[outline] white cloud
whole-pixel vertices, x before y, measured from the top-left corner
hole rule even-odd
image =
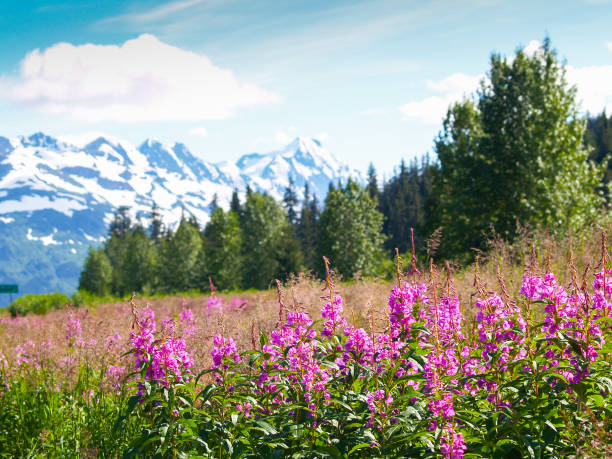
[[[577,99],[580,104],[583,111],[587,111],[593,114],[597,114],[605,108],[608,112],[612,111],[612,87],[610,83],[612,80],[612,65],[594,66],[581,67],[577,68],[567,65],[567,79],[569,83],[576,86],[577,90]]]
[[[538,40],[531,40],[523,49],[524,53],[528,56],[534,57],[536,53],[537,53],[542,50],[542,43]]]
[[[205,127],[201,126],[199,126],[190,130],[189,132],[191,135],[198,136],[204,138],[208,137],[208,131]]]
[[[423,124],[434,125],[439,125],[446,113],[449,106],[465,97],[469,97],[478,87],[480,81],[484,75],[478,75],[474,76],[461,73],[455,73],[439,81],[430,80],[426,81],[426,87],[433,91],[441,94],[428,97],[422,100],[409,102],[399,107],[404,120],[418,121]]]
[[[612,51],[612,40],[611,42],[607,42],[606,45],[606,46],[608,49],[608,50]]]
[[[239,108],[279,101],[276,95],[251,84],[238,81],[231,70],[216,67],[206,56],[166,44],[149,34],[144,34],[119,46],[86,44],[77,46],[67,43],[59,43],[41,52],[37,49],[29,53],[22,62],[19,79],[11,83],[3,82],[2,92],[12,100],[52,114],[67,115],[74,119],[95,122],[109,120],[123,122],[164,121],[195,121],[229,118]]]
[[[426,87],[439,94],[433,95],[421,100],[409,102],[399,107],[404,120],[417,121],[423,124],[439,125],[450,105],[475,92],[485,75],[472,76],[460,73],[455,73],[439,81],[426,80]],[[605,108],[608,112],[612,111],[612,87],[610,83],[612,79],[612,65],[577,67],[566,65],[566,76],[569,84],[576,86],[577,90],[577,100],[583,112],[598,113]],[[532,57],[542,49],[542,43],[537,40],[531,40],[523,49],[526,54]],[[606,45],[612,50],[612,41]],[[514,55],[507,59],[512,62]]]

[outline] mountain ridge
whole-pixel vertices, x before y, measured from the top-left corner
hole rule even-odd
[[[98,244],[105,236],[114,211],[121,205],[130,205],[134,217],[145,218],[154,202],[159,206],[165,224],[175,226],[185,211],[203,223],[207,222],[210,204],[215,196],[222,207],[228,207],[234,188],[241,193],[248,187],[256,191],[265,192],[280,200],[291,175],[299,197],[306,182],[312,192],[321,198],[325,196],[330,182],[345,181],[349,176],[364,183],[363,174],[336,158],[316,139],[298,137],[281,149],[266,153],[255,152],[243,155],[236,161],[209,162],[197,157],[181,142],[166,144],[152,137],[145,140],[137,147],[126,141],[112,136],[98,135],[86,141],[72,142],[37,132],[29,136],[0,137],[0,257],[0,283],[19,283],[22,293],[38,293],[57,290],[67,292],[75,289],[82,264],[90,244]]]

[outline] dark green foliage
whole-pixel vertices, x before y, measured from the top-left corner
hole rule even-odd
[[[604,109],[602,113],[596,116],[588,116],[584,138],[584,142],[587,148],[591,149],[589,156],[591,160],[598,164],[606,163],[606,170],[603,181],[606,184],[612,180],[612,162],[609,160],[612,155],[612,117],[608,117]]]
[[[318,251],[320,239],[320,230],[319,221],[320,213],[316,197],[310,195],[308,184],[304,185],[304,196],[302,206],[296,231],[296,236],[300,243],[304,257],[305,266],[311,271],[315,271],[320,259]]]
[[[405,253],[411,249],[410,231],[412,227],[415,231],[415,246],[421,249],[424,245],[424,237],[435,228],[431,228],[432,214],[430,206],[433,176],[437,166],[431,162],[428,155],[422,158],[420,163],[413,159],[408,168],[402,160],[399,170],[393,178],[385,183],[380,198],[380,209],[385,217],[383,233],[388,236],[385,246],[388,252],[392,255],[397,247],[401,253]]]
[[[588,154],[582,143],[584,123],[579,115],[575,100],[575,89],[568,86],[563,66],[559,62],[547,38],[542,49],[530,57],[520,48],[512,61],[495,54],[491,58],[488,80],[483,81],[475,103],[468,100],[455,104],[449,109],[436,145],[440,168],[434,192],[439,200],[439,215],[443,229],[444,255],[468,254],[472,248],[484,248],[485,234],[494,231],[509,240],[515,235],[517,224],[546,227],[557,232],[583,227],[596,217],[603,201],[595,192],[602,174],[587,160]]]
[[[122,235],[111,233],[109,238],[106,242],[104,249],[112,268],[111,285],[111,291],[114,295],[123,296],[129,293],[127,287],[128,278],[127,263],[127,256],[129,241],[131,234],[127,232]]]
[[[83,290],[88,291],[98,296],[105,296],[109,294],[111,285],[112,275],[112,268],[109,260],[103,248],[97,248],[90,247],[89,252],[79,279],[79,290]]]
[[[377,203],[379,199],[379,191],[376,170],[373,164],[374,163],[370,163],[367,173],[368,177],[367,188],[371,198]]]
[[[210,220],[205,227],[204,236],[204,249],[206,256],[206,273],[218,288],[224,290],[234,290],[240,286],[240,274],[242,265],[241,256],[242,235],[240,230],[238,214],[231,210],[227,212],[218,207],[212,214]]]
[[[348,277],[353,277],[358,274],[369,276],[378,274],[383,256],[383,248],[384,238],[382,234],[383,221],[384,217],[377,209],[377,204],[370,196],[367,190],[363,188],[350,178],[345,186],[331,187],[325,202],[325,209],[320,217],[321,232],[320,253],[326,255],[336,267],[339,274]]]
[[[125,288],[125,293],[138,292],[150,293],[157,282],[156,275],[159,263],[158,250],[153,239],[146,236],[145,232],[137,232],[129,236],[125,256],[124,266],[126,277],[124,284]]]
[[[242,209],[240,201],[238,194],[238,192],[235,188],[232,193],[232,195],[230,203],[230,210],[232,210],[236,215],[240,216],[242,213]]]
[[[59,309],[70,303],[69,298],[65,295],[57,292],[37,295],[33,294],[25,295],[15,300],[9,305],[8,310],[13,317],[26,315],[30,313],[35,314],[43,314],[49,311]]]
[[[126,449],[129,441],[137,432],[141,420],[136,416],[122,423],[120,428],[116,428],[117,421],[127,408],[128,397],[121,392],[103,390],[100,376],[84,365],[79,370],[78,381],[74,384],[60,379],[43,368],[27,367],[22,375],[5,375],[0,368],[2,402],[0,406],[0,457],[117,457],[119,451]]]
[[[293,178],[290,174],[289,176],[289,183],[285,190],[283,198],[283,205],[287,214],[288,221],[292,226],[296,226],[298,222],[298,215],[296,210],[298,203],[297,195],[295,190],[295,186]]]
[[[294,248],[285,253],[285,247],[291,247],[293,234],[284,212],[271,196],[250,191],[247,195],[244,207],[244,218],[241,224],[242,232],[242,258],[243,262],[242,277],[242,286],[262,289],[267,288],[273,279],[285,276],[289,273],[298,271],[300,267],[300,257],[296,255]]]
[[[159,208],[155,202],[153,202],[150,214],[150,220],[149,233],[152,240],[157,244],[159,243],[162,237],[164,231],[164,227],[159,209]]]
[[[200,272],[203,256],[202,241],[197,227],[187,220],[182,220],[176,232],[172,236],[170,240],[163,242],[160,251],[159,286],[159,291],[166,292],[185,292],[194,289],[199,289],[201,280],[198,274]]]
[[[132,224],[128,206],[120,206],[116,212],[111,223],[109,229],[110,235],[123,236],[132,230]]]

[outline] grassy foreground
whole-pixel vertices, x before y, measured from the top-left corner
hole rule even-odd
[[[421,273],[401,274],[401,282],[361,280],[333,285],[302,276],[275,290],[225,296],[155,299],[103,304],[90,308],[67,308],[40,315],[0,318],[0,456],[5,457],[92,457],[197,455],[207,457],[469,457],[604,457],[612,453],[610,433],[612,384],[610,330],[612,275],[602,269],[610,266],[604,241],[595,230],[591,237],[556,242],[540,237],[535,253],[526,237],[513,246],[495,243],[487,259],[466,269],[417,266]]]

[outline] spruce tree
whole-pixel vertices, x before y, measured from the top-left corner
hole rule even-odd
[[[298,224],[296,231],[296,236],[300,243],[304,257],[304,263],[307,268],[314,271],[318,268],[318,249],[320,237],[319,224],[319,219],[320,213],[317,201],[316,196],[310,196],[309,186],[305,182],[304,189],[304,196]]]
[[[608,184],[612,178],[612,117],[608,117],[605,110],[597,116],[588,116],[587,121],[584,139],[585,146],[590,150],[589,158],[597,164],[606,164],[606,172],[603,178],[604,185]]]
[[[298,217],[296,209],[298,202],[297,195],[295,189],[295,184],[292,175],[289,175],[288,179],[289,181],[288,185],[285,189],[283,199],[283,205],[287,214],[287,217],[290,224],[295,227],[298,221]]]
[[[114,214],[113,219],[110,225],[109,230],[109,234],[119,236],[124,236],[131,231],[132,224],[128,206],[120,206]]]
[[[367,173],[368,179],[367,189],[371,197],[375,202],[379,203],[379,193],[377,177],[376,171],[373,163],[370,163]]]
[[[125,276],[123,283],[126,293],[136,292],[150,294],[152,293],[157,283],[156,273],[158,262],[158,254],[157,245],[143,232],[134,232],[128,240],[123,268],[123,272]]]
[[[161,218],[161,213],[159,208],[155,201],[153,202],[149,216],[150,222],[149,229],[149,233],[153,242],[158,245],[160,241],[163,234],[164,228],[163,222]]]

